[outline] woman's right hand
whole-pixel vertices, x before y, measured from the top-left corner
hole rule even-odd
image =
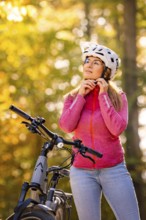
[[[83,80],[79,89],[79,90],[78,94],[82,95],[84,97],[86,95],[96,87],[95,80]]]

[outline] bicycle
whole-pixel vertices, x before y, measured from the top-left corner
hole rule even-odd
[[[65,192],[62,190],[57,189],[57,185],[60,178],[69,177],[69,168],[75,155],[73,155],[71,150],[63,145],[71,145],[78,149],[78,153],[94,162],[94,160],[88,155],[86,155],[87,152],[98,157],[102,157],[102,154],[91,149],[83,145],[81,140],[69,141],[51,131],[43,125],[45,123],[45,119],[41,117],[32,118],[32,117],[20,109],[11,104],[10,109],[11,110],[26,120],[22,122],[32,133],[38,134],[46,140],[43,144],[41,151],[36,163],[33,173],[32,178],[30,183],[26,182],[23,183],[19,199],[15,208],[14,213],[7,218],[7,220],[65,220],[69,220],[71,216],[71,212],[72,194]],[[67,150],[71,154],[65,161],[70,159],[70,163],[66,165],[62,166],[54,166],[48,167],[47,163],[48,159],[48,153],[54,149],[54,147]],[[30,189],[30,197],[26,199],[26,195]],[[51,180],[48,181],[48,174],[52,174]]]

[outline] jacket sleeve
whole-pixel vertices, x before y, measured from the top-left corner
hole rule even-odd
[[[59,125],[63,131],[68,132],[68,133],[74,131],[77,125],[80,118],[81,113],[83,108],[86,101],[85,100],[82,96],[78,94],[74,99],[70,94],[67,98],[66,97],[64,104],[63,111],[59,120]]]
[[[102,116],[106,125],[108,129],[114,136],[118,136],[126,129],[128,121],[128,108],[127,99],[125,93],[121,93],[122,103],[122,108],[121,110],[117,112],[112,104],[112,103],[109,97],[107,92],[105,92],[99,95],[99,102]]]

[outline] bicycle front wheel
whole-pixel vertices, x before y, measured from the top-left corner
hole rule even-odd
[[[47,213],[43,210],[36,210],[26,209],[22,214],[20,218],[20,220],[55,220],[55,218],[53,214],[49,213]]]

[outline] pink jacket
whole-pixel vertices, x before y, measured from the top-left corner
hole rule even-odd
[[[127,125],[128,119],[128,111],[126,95],[122,91],[121,95],[123,103],[122,108],[118,113],[113,106],[109,97],[106,92],[99,95],[98,87],[91,92],[87,96],[83,97],[79,94],[74,98],[70,95],[65,99],[63,111],[61,116],[59,122],[60,127],[66,132],[73,132],[74,134],[73,139],[81,139],[84,145],[93,149],[103,154],[103,158],[98,158],[90,154],[91,157],[95,160],[95,164],[88,159],[83,157],[79,154],[76,155],[73,165],[79,168],[95,169],[102,168],[106,168],[114,166],[124,160],[124,153],[123,148],[121,144],[119,136],[125,129]],[[73,150],[76,152],[76,149]]]

